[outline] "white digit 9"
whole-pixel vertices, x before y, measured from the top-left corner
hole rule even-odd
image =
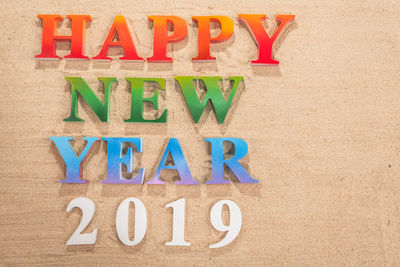
[[[227,232],[224,238],[220,241],[216,243],[209,246],[209,248],[219,248],[227,245],[235,239],[239,233],[241,229],[242,221],[242,217],[240,209],[236,203],[232,201],[228,200],[220,200],[211,208],[210,217],[211,223],[214,228],[218,231]],[[222,218],[222,209],[224,205],[228,205],[230,216],[230,220],[229,225],[224,225]]]
[[[95,205],[92,200],[85,197],[80,197],[72,200],[67,207],[66,211],[69,212],[75,208],[80,208],[82,211],[82,218],[80,223],[78,227],[66,244],[69,245],[80,245],[95,244],[97,236],[97,228],[90,233],[82,234],[81,232],[88,226],[92,219],[94,215],[95,211]]]

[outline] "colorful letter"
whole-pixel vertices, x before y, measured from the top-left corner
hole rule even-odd
[[[210,43],[218,43],[223,42],[227,40],[232,36],[233,32],[234,23],[231,19],[225,16],[196,16],[191,18],[198,23],[198,56],[192,59],[192,61],[202,62],[207,61],[215,61],[217,58],[210,56]],[[220,24],[221,30],[220,34],[216,37],[210,38],[210,22],[216,22]]]
[[[64,58],[86,60],[90,58],[83,55],[84,51],[84,47],[86,24],[87,22],[92,20],[91,15],[66,15],[71,20],[72,26],[71,32],[71,36],[60,36],[56,35],[57,31],[57,23],[63,20],[62,16],[58,15],[38,15],[39,18],[42,19],[42,49],[41,54],[35,56],[35,58],[41,59],[54,60],[59,60],[62,58],[56,55],[56,41],[71,41],[71,53]]]
[[[85,121],[78,117],[78,92],[82,96],[98,117],[102,122],[109,122],[109,108],[111,85],[118,80],[114,77],[101,77],[97,78],[104,83],[105,92],[104,97],[104,105],[102,103],[83,79],[79,77],[65,77],[65,79],[71,83],[71,115],[63,121]]]
[[[122,47],[124,51],[125,56],[119,58],[119,60],[136,61],[143,61],[143,58],[139,57],[133,42],[127,23],[125,19],[122,15],[117,15],[112,25],[108,35],[99,54],[92,60],[107,60],[111,61],[113,58],[107,57],[107,54],[109,47]],[[118,35],[119,41],[112,41],[117,33]]]
[[[90,151],[93,145],[98,139],[97,137],[83,137],[83,139],[87,141],[86,146],[78,158],[75,152],[71,147],[69,143],[70,140],[73,140],[73,137],[49,137],[49,139],[53,141],[56,145],[66,165],[66,177],[64,180],[60,180],[61,183],[86,183],[87,181],[82,179],[82,164],[86,158]]]
[[[258,181],[252,178],[241,165],[238,161],[247,155],[248,149],[247,143],[243,140],[238,138],[208,138],[204,140],[211,144],[212,160],[212,179],[207,182],[207,184],[221,184],[230,183],[229,181],[224,179],[224,163],[228,166],[239,181],[241,183],[258,183]],[[223,142],[231,142],[235,148],[235,153],[232,158],[228,159],[224,159],[223,150]]]
[[[142,151],[142,147],[141,138],[127,138],[109,137],[105,137],[101,139],[107,142],[107,178],[100,183],[107,184],[142,184],[144,179],[145,171],[143,167],[135,178],[128,179],[122,178],[122,164],[126,166],[127,172],[132,173],[133,151],[131,146],[128,148],[125,156],[123,156],[122,149],[123,143],[127,143],[135,145],[138,152],[141,153]]]
[[[272,36],[273,37],[268,36],[262,22],[266,19],[266,15],[246,14],[240,14],[238,19],[246,25],[250,32],[258,47],[259,52],[258,59],[250,62],[254,65],[278,65],[280,61],[277,61],[272,58],[272,48],[275,41],[278,36],[287,23],[295,19],[295,15],[277,15],[276,20],[279,24],[278,28]]]
[[[125,78],[131,85],[131,117],[124,122],[137,122],[160,123],[165,123],[167,119],[167,115],[168,111],[166,109],[163,113],[158,119],[151,120],[147,120],[143,118],[143,103],[148,102],[152,103],[155,109],[158,109],[158,96],[159,92],[157,89],[152,97],[148,98],[144,98],[144,82],[154,82],[158,84],[162,90],[165,90],[165,79],[159,78]]]
[[[153,28],[154,26],[153,35],[153,56],[147,59],[148,62],[173,62],[172,58],[167,56],[167,44],[179,42],[183,40],[187,37],[187,26],[185,20],[179,17],[175,16],[149,16],[148,19],[153,22]],[[167,26],[168,22],[172,24],[174,28],[174,31],[172,35],[168,36]]]
[[[164,169],[173,169],[177,170],[178,174],[180,177],[180,181],[176,181],[175,184],[182,185],[198,185],[199,183],[193,179],[188,166],[180,145],[178,139],[174,138],[171,138],[168,144],[161,160],[155,174],[154,178],[150,181],[147,182],[147,184],[164,184],[166,183],[160,180],[161,171]],[[165,165],[167,158],[169,154],[170,154],[173,161],[175,165],[171,166]]]
[[[198,123],[209,100],[212,103],[215,113],[220,124],[224,122],[225,118],[230,107],[232,101],[240,83],[243,79],[243,77],[230,77],[230,81],[233,81],[232,90],[226,102],[219,86],[218,82],[222,80],[222,77],[199,77],[199,80],[203,81],[207,90],[207,92],[202,102],[201,103],[198,97],[193,82],[197,77],[192,76],[176,76],[175,79],[179,84],[188,106],[192,116],[195,123]]]

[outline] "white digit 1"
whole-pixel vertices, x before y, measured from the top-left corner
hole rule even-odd
[[[90,233],[82,234],[81,232],[88,226],[92,219],[94,215],[95,211],[95,204],[89,199],[85,197],[80,197],[72,200],[67,207],[66,211],[69,212],[75,208],[80,208],[82,211],[82,218],[80,223],[78,227],[66,244],[69,245],[80,245],[95,244],[97,236],[97,228]]]
[[[173,210],[173,222],[172,235],[172,239],[170,242],[166,242],[165,245],[168,246],[190,246],[190,242],[188,242],[184,240],[185,228],[185,200],[186,199],[182,198],[166,205],[165,207],[174,209]]]
[[[122,243],[128,246],[132,246],[136,245],[142,241],[146,233],[147,225],[147,214],[146,209],[143,203],[140,199],[134,198],[128,198],[121,202],[117,211],[116,220],[116,226],[117,234],[119,238]],[[129,206],[131,202],[135,205],[135,215],[134,240],[131,241],[129,237]]]
[[[236,203],[232,201],[228,200],[221,200],[214,204],[210,212],[210,218],[212,226],[217,230],[225,232],[228,231],[225,236],[222,240],[215,244],[210,245],[209,248],[219,248],[227,245],[235,239],[239,233],[241,229],[242,221],[242,217],[240,209]],[[229,209],[230,215],[230,221],[229,225],[224,225],[222,218],[222,211],[223,205],[227,205]]]

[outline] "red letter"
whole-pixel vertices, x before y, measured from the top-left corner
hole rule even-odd
[[[43,29],[42,36],[42,49],[41,54],[35,56],[35,58],[43,59],[47,59],[58,60],[62,58],[56,55],[56,41],[71,41],[71,53],[64,58],[77,59],[89,59],[88,57],[83,55],[83,51],[85,36],[86,22],[93,20],[90,15],[66,15],[72,22],[71,36],[57,36],[57,23],[63,20],[62,16],[58,15],[38,15],[38,17],[42,19],[42,25]]]
[[[218,43],[223,42],[227,40],[231,37],[233,33],[233,29],[234,25],[232,20],[225,16],[197,16],[192,18],[193,21],[197,21],[198,25],[198,56],[191,61],[196,61],[200,62],[205,61],[213,61],[217,58],[210,56],[210,43]],[[211,38],[210,35],[210,21],[219,23],[221,27],[221,32],[217,37]]]
[[[110,47],[122,47],[126,56],[118,58],[121,60],[143,61],[143,58],[139,57],[135,47],[127,24],[125,18],[121,15],[117,15],[112,25],[108,35],[99,54],[92,59],[97,60],[111,60],[113,58],[107,57],[107,52]],[[113,40],[116,33],[117,33],[120,41],[114,42]]]
[[[182,18],[175,16],[149,16],[148,19],[153,22],[154,29],[153,48],[153,56],[147,59],[148,62],[157,62],[155,61],[164,62],[173,62],[172,58],[167,57],[167,43],[172,43],[179,42],[185,39],[187,35],[187,27],[186,23]],[[167,27],[170,22],[174,27],[174,31],[172,35],[168,36]]]
[[[268,36],[262,23],[266,19],[266,15],[261,15],[239,14],[239,20],[245,23],[252,35],[258,47],[259,53],[258,59],[254,61],[251,61],[252,64],[257,65],[278,65],[279,61],[274,60],[272,57],[272,47],[274,42],[278,36],[281,31],[288,22],[294,20],[295,16],[293,15],[276,15],[276,21],[280,23],[277,29],[271,38]]]

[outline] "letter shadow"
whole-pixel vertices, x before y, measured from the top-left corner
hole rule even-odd
[[[143,194],[143,190],[144,186],[143,184],[102,184],[101,195],[104,197],[135,197],[140,196]]]
[[[67,60],[65,65],[64,68],[65,69],[70,70],[74,70],[87,71],[89,68],[90,64],[90,60]]]

